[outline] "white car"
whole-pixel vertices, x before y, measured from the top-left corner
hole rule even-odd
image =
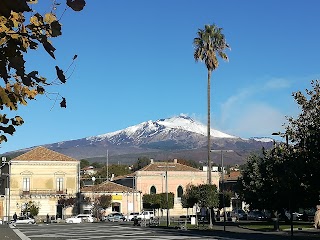
[[[15,223],[13,219],[12,218],[11,223],[15,224],[13,223],[18,224],[35,224],[35,219],[29,217],[23,216],[21,216],[17,218],[16,222]]]
[[[153,220],[154,216],[154,212],[152,211],[144,211],[146,210],[143,211],[136,217],[140,220]]]
[[[68,218],[64,221],[67,223],[75,223],[90,222],[94,222],[94,217],[93,219],[92,215],[88,214],[79,214],[79,215]]]
[[[134,213],[130,213],[129,216],[125,215],[126,221],[133,221],[133,219],[139,215],[139,212],[132,212]]]

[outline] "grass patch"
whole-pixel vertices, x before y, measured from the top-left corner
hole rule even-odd
[[[272,223],[261,222],[257,223],[256,222],[254,223],[247,223],[239,224],[239,226],[245,228],[253,230],[266,231],[274,231],[274,224]],[[299,228],[302,229],[311,228],[313,227],[312,223],[301,222],[294,222],[293,224],[293,228],[295,229]],[[289,230],[291,229],[291,225],[290,224],[280,223],[279,225],[279,229],[282,230]]]

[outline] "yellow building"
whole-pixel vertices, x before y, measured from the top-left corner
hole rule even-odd
[[[141,207],[141,192],[137,191],[132,188],[108,181],[106,181],[100,184],[92,186],[88,186],[81,189],[81,195],[86,198],[90,198],[90,205],[87,206],[87,210],[93,209],[92,204],[95,200],[103,195],[111,195],[111,206],[104,211],[105,215],[112,212],[119,212],[123,213],[127,215],[132,212],[140,212],[141,210],[140,205]],[[86,210],[84,203],[83,205],[83,210]]]
[[[79,168],[80,164],[78,160],[56,152],[43,147],[38,147],[2,164],[1,173],[1,182],[0,193],[2,197],[0,199],[0,218],[10,220],[15,212],[19,215],[22,214],[30,201],[39,207],[39,211],[38,218],[44,219],[48,213],[50,217],[62,218],[65,215],[70,215],[79,212],[78,204],[72,207],[66,208],[58,204],[58,200],[64,198],[76,198],[79,191]]]

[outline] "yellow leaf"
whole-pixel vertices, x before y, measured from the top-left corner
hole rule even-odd
[[[13,12],[12,10],[10,19],[13,23],[15,28],[18,28],[20,23],[24,22],[23,21],[23,16],[19,13]]]
[[[37,4],[38,2],[38,0],[27,0],[27,3],[30,4]]]
[[[30,19],[30,23],[34,24],[36,26],[40,26],[40,24],[39,20],[36,16],[32,16]]]
[[[0,89],[0,102],[11,109],[12,110],[17,110],[17,109],[16,105],[12,102],[8,96],[8,95],[2,87]]]
[[[0,46],[7,42],[7,40],[4,36],[4,38],[0,38]]]
[[[55,21],[57,20],[55,15],[52,13],[46,13],[44,19],[45,22],[50,24]]]

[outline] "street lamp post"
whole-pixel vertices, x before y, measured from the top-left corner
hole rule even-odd
[[[167,209],[166,213],[167,227],[169,226],[169,206],[168,191],[168,163],[167,161],[165,174],[166,184],[166,205]]]
[[[225,206],[224,189],[224,162],[223,155],[224,151],[225,153],[229,152],[233,152],[233,150],[211,150],[211,152],[216,153],[216,152],[220,152],[221,154],[221,169],[222,167],[221,176],[221,185],[222,199],[222,203],[224,215],[224,231],[226,231],[226,210]]]
[[[6,176],[6,186],[5,190],[6,208],[6,219],[7,223],[9,222],[10,210],[10,196],[11,198],[10,185],[11,184],[10,181],[11,167],[9,161],[8,163],[6,157],[1,157],[1,164],[0,169],[6,165],[7,164],[8,169],[3,172],[0,170],[2,176]]]
[[[93,213],[94,209],[94,189],[96,177],[93,176],[91,179],[92,179],[92,184],[93,182],[92,189],[92,208],[91,208]]]

